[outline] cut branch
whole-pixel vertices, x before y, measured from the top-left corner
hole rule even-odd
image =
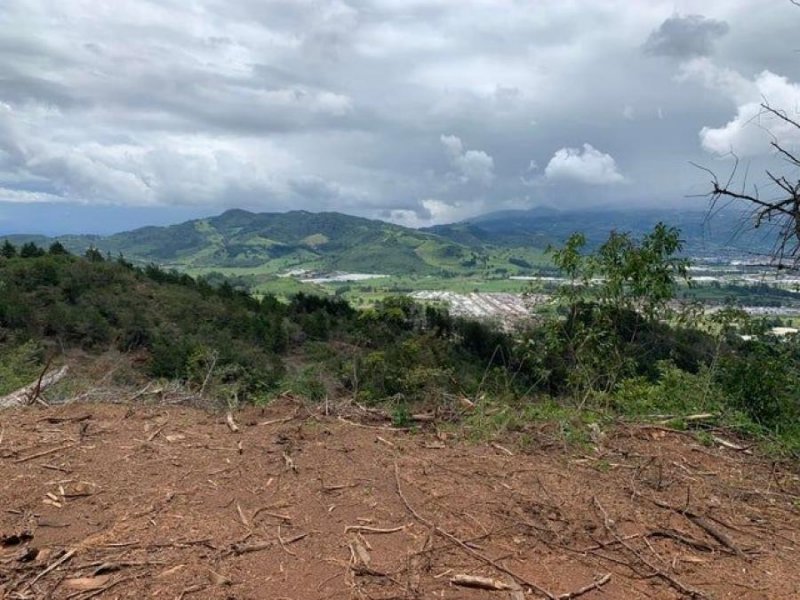
[[[55,384],[65,377],[68,371],[68,366],[64,365],[57,371],[47,374],[43,371],[41,376],[34,382],[7,395],[0,398],[0,409],[33,403],[45,389]]]

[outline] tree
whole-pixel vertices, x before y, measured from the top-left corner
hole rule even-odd
[[[85,252],[84,257],[91,262],[103,262],[104,260],[103,254],[96,248],[94,246],[90,246]]]
[[[43,256],[45,253],[45,251],[37,246],[34,242],[27,242],[21,247],[19,255],[23,258],[31,258]]]
[[[66,249],[59,241],[54,241],[50,246],[48,252],[51,255],[66,255],[70,253]]]
[[[736,183],[738,158],[731,174],[723,184],[713,171],[702,167],[698,167],[712,175],[712,189],[708,194],[711,198],[711,212],[717,208],[717,204],[727,200],[745,203],[752,211],[752,227],[756,229],[766,226],[773,227],[774,242],[772,256],[777,268],[800,269],[800,178],[795,179],[797,174],[779,174],[769,170],[765,171],[768,187],[777,190],[777,196],[766,197],[762,192],[763,186],[754,185],[749,193],[744,179],[740,188]],[[760,117],[774,119],[786,126],[800,130],[800,120],[790,117],[786,111],[772,106],[766,101],[761,104]],[[770,144],[776,155],[797,170],[800,165],[800,156],[784,142],[773,136]]]
[[[568,284],[562,288],[562,294],[570,305],[580,302],[592,302],[618,310],[637,310],[650,319],[660,316],[674,296],[678,279],[688,280],[688,260],[677,256],[683,246],[678,229],[659,223],[638,242],[627,233],[612,232],[607,240],[592,254],[583,254],[587,239],[581,234],[573,234],[562,249],[553,252],[553,262],[568,278]]]
[[[4,243],[0,249],[0,254],[4,257],[9,259],[15,257],[17,254],[17,250],[15,246],[7,239],[4,242]]]
[[[528,357],[539,376],[556,393],[566,392],[583,403],[595,392],[609,393],[623,378],[642,375],[653,371],[658,359],[668,357],[671,350],[662,333],[666,326],[659,321],[671,313],[669,303],[674,298],[679,279],[687,280],[688,261],[677,255],[683,247],[678,230],[660,223],[638,241],[626,233],[612,232],[607,241],[590,254],[585,251],[586,237],[579,233],[573,234],[562,249],[553,252],[553,262],[567,279],[559,291],[564,318],[546,323],[528,343]]]

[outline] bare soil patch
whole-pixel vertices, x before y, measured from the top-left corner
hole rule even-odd
[[[599,447],[586,452],[549,448],[520,453],[508,439],[497,444],[472,444],[437,433],[396,431],[309,413],[290,401],[264,409],[249,409],[235,415],[236,431],[220,416],[189,408],[75,403],[63,407],[10,409],[0,415],[0,598],[86,599],[91,598],[327,599],[332,598],[501,598],[666,599],[681,598],[800,599],[800,480],[792,471],[731,449],[703,447],[687,436],[654,429],[629,428],[608,432]]]

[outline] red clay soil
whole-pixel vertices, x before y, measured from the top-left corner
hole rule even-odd
[[[731,449],[702,447],[688,436],[643,428],[611,431],[589,456],[552,448],[519,453],[509,440],[498,445],[469,443],[427,433],[392,431],[299,412],[288,402],[265,410],[250,409],[234,416],[240,431],[231,431],[224,417],[189,408],[88,404],[6,410],[0,420],[0,598],[86,599],[90,598],[169,599],[497,598],[670,599],[677,598],[800,599],[800,482],[795,474]],[[469,589],[453,583],[463,575],[483,577],[504,590]]]

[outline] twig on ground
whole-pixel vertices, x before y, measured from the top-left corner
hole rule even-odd
[[[410,431],[410,428],[401,428],[385,426],[377,426],[364,424],[355,422],[344,418],[340,416],[341,417],[337,417],[339,421],[352,426],[370,429],[374,429],[388,431]]]
[[[725,448],[745,453],[746,454],[752,454],[751,446],[744,446],[737,444],[725,439],[718,436],[712,436],[712,440],[719,445]]]
[[[226,422],[231,431],[235,433],[239,431],[239,428],[234,419],[232,412],[228,412],[226,415]]]
[[[507,448],[497,443],[493,442],[490,445],[494,448],[504,453],[509,456],[514,456],[513,452]]]
[[[594,504],[603,516],[603,524],[605,529],[609,533],[639,561],[652,571],[652,575],[662,579],[675,589],[685,595],[698,600],[710,600],[709,596],[700,591],[689,586],[659,568],[647,559],[637,550],[617,534],[612,521],[609,517],[607,512],[595,495],[592,498]]]
[[[163,423],[159,426],[148,436],[147,441],[152,442],[163,430],[169,422],[169,417],[167,417]]]
[[[599,588],[607,583],[611,580],[611,574],[608,573],[603,576],[592,583],[572,592],[566,593],[558,596],[558,600],[571,600]]]
[[[299,471],[291,456],[285,452],[283,452],[283,457],[287,470],[290,470],[296,473]]]
[[[281,548],[285,552],[291,556],[296,557],[297,555],[286,547],[286,544],[284,540],[281,536],[281,527],[282,526],[278,525],[277,530],[277,538]]]
[[[69,449],[76,446],[78,443],[71,443],[63,446],[40,452],[27,456],[19,458],[14,461],[16,463],[20,463],[24,462],[52,454],[60,451]]]
[[[64,553],[61,557],[53,562],[30,581],[26,585],[23,589],[26,590],[33,586],[38,581],[52,571],[72,558],[77,552],[77,548],[73,548]]]
[[[256,552],[274,547],[277,543],[274,541],[269,541],[265,542],[261,542],[249,545],[233,544],[229,550],[223,554],[227,555],[233,554],[238,556],[239,555]],[[289,545],[303,539],[309,535],[308,533],[302,533],[288,539],[283,539],[282,542],[283,546]]]
[[[182,590],[176,600],[183,600],[184,597],[190,594],[196,593],[203,590],[209,586],[209,584],[196,584],[186,588]]]
[[[41,467],[45,469],[58,471],[61,472],[69,474],[73,472],[71,470],[60,466],[47,464],[42,464]]]
[[[512,589],[510,585],[499,580],[481,576],[476,576],[464,574],[456,574],[450,579],[450,583],[457,586],[496,591],[500,591]]]
[[[694,422],[713,419],[717,418],[720,415],[713,413],[701,413],[685,416],[674,416],[665,418],[657,422],[658,425],[667,425],[676,421]]]
[[[260,422],[257,424],[260,426],[267,426],[275,424],[289,422],[296,418],[299,412],[300,407],[298,407],[293,414],[287,417]]]
[[[351,531],[355,531],[365,533],[384,534],[388,534],[393,533],[404,530],[406,527],[405,525],[392,528],[378,528],[366,526],[358,525],[353,526],[345,526],[345,533],[349,533]]]
[[[92,418],[92,414],[88,413],[83,415],[75,416],[68,416],[64,417],[52,416],[47,416],[37,420],[37,422],[45,422],[53,424],[58,424],[70,422],[81,422]]]
[[[261,513],[266,515],[286,522],[292,522],[292,517],[284,514],[273,512],[267,509],[270,507],[261,507],[254,512],[251,519],[253,522]]]
[[[714,526],[703,516],[687,508],[680,508],[674,507],[667,503],[656,499],[651,499],[653,503],[660,507],[673,511],[684,516],[718,542],[741,558],[747,559],[745,553],[723,532]]]
[[[97,589],[83,596],[81,600],[87,600],[94,597],[99,596],[114,587],[124,582],[132,580],[136,578],[135,576],[125,577],[119,578],[109,583],[103,587]],[[81,591],[73,594],[67,597],[69,599],[76,597],[85,592]]]
[[[463,541],[422,516],[415,510],[403,493],[400,481],[399,466],[395,461],[395,477],[398,494],[405,506],[413,516],[423,524],[432,529],[440,535],[451,541],[473,557],[514,578],[520,583],[529,587],[551,600],[557,600],[557,596],[548,590],[520,575],[472,548]]]
[[[241,506],[237,501],[236,507],[239,518],[241,522],[247,529],[251,529],[252,526],[241,507]]]

